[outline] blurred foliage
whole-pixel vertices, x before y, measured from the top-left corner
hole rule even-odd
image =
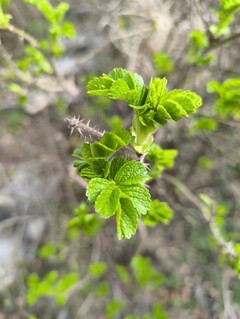
[[[50,99],[54,90],[63,86],[63,92],[55,93],[54,108],[47,109],[43,117],[48,113],[52,129],[49,140],[53,139],[64,148],[64,141],[60,138],[64,130],[55,115],[62,117],[71,112],[95,119],[99,127],[107,126],[114,131],[113,135],[105,134],[101,141],[92,141],[90,134],[83,142],[84,147],[74,152],[77,158],[75,165],[85,179],[110,177],[111,182],[99,188],[93,182],[88,189],[88,199],[93,203],[98,189],[102,195],[95,208],[102,217],[107,207],[116,206],[116,195],[106,202],[106,193],[112,191],[112,182],[117,174],[126,180],[128,171],[144,176],[149,175],[151,179],[150,183],[155,199],[148,208],[139,232],[123,247],[115,241],[112,220],[103,223],[87,204],[81,181],[74,184],[74,195],[67,198],[67,193],[71,192],[69,182],[65,178],[63,210],[70,211],[68,206],[75,205],[70,217],[57,218],[61,227],[59,240],[53,235],[41,238],[37,244],[29,244],[26,260],[19,262],[20,277],[0,293],[0,318],[54,318],[68,312],[67,318],[75,317],[76,311],[87,311],[82,317],[97,316],[107,318],[142,319],[168,319],[173,308],[181,313],[182,309],[192,318],[197,318],[199,308],[203,317],[219,316],[223,313],[225,293],[231,295],[229,302],[234,311],[240,307],[240,242],[238,217],[239,207],[239,148],[240,84],[238,62],[235,50],[230,51],[239,40],[238,22],[240,10],[240,0],[220,0],[218,7],[199,2],[197,10],[201,20],[201,27],[196,23],[186,36],[188,42],[182,52],[176,40],[178,25],[163,47],[149,50],[148,43],[152,33],[142,38],[141,23],[144,15],[137,17],[124,11],[114,11],[106,3],[106,11],[101,7],[101,24],[97,19],[97,5],[83,1],[81,11],[77,3],[42,0],[0,0],[1,58],[0,67],[2,106],[10,93],[19,100],[4,108],[1,117],[1,133],[5,144],[14,136],[23,139],[29,125],[36,132],[41,115],[29,116],[26,105],[32,103],[31,94],[38,91],[45,92]],[[146,157],[137,157],[144,168],[128,166],[123,159],[113,160],[115,152],[129,156],[128,135],[120,128],[129,127],[132,116],[118,99],[129,102],[134,114],[132,133],[138,136],[138,143],[131,145]],[[104,51],[102,57],[97,46],[102,41],[99,30],[85,36],[91,44],[88,48],[73,26],[84,20],[99,28],[106,17],[110,17],[103,32],[109,36],[108,42],[115,47]],[[92,100],[82,94],[71,100],[68,95],[68,87],[64,81],[72,77],[78,85],[89,82],[88,87],[89,93],[104,95]],[[165,79],[152,79],[147,87],[140,76],[120,68],[101,77],[94,75],[126,63],[147,77],[150,71],[169,78],[168,87]],[[125,216],[124,224],[117,221],[122,237],[131,237],[136,231],[138,216],[130,222],[132,229],[127,231],[128,212],[136,212],[125,198],[121,202]],[[199,93],[203,98],[204,105],[190,123],[184,120],[179,126],[161,127],[169,120],[177,121],[182,117],[192,113],[193,99],[197,107],[201,103],[185,87]],[[55,63],[68,56],[76,63],[76,71],[82,59],[86,62],[73,75],[59,76]],[[32,16],[23,23],[16,13],[20,2],[24,11],[30,9]],[[19,143],[8,152],[0,152],[3,160],[8,161],[16,146],[28,155],[28,151]],[[148,15],[155,33],[158,26],[153,14]],[[113,36],[114,18],[122,33]],[[116,173],[120,161],[127,169]],[[159,107],[160,97],[154,93],[163,92],[162,97],[163,108]],[[139,203],[131,195],[129,190],[128,196],[136,207]],[[12,167],[7,173],[7,178],[14,179]],[[141,31],[134,39],[134,25]],[[99,165],[93,160],[96,155],[102,158]],[[48,232],[53,233],[60,226],[56,224]],[[161,146],[157,135],[157,127],[160,127]],[[88,5],[94,9],[89,20]],[[134,44],[139,40],[139,56]],[[156,185],[153,180],[160,177],[162,181]],[[234,271],[228,278],[229,265]],[[84,50],[89,50],[92,54],[84,56]],[[176,83],[182,88],[181,92],[175,89]],[[162,227],[158,224],[168,224],[172,221],[169,227]],[[10,45],[14,45],[14,51],[8,52]],[[65,52],[67,43],[70,47],[69,52]],[[189,6],[184,14],[192,12]],[[142,63],[145,54],[148,63]],[[158,139],[156,144],[152,143],[153,137]],[[74,204],[66,203],[70,197]],[[65,171],[59,164],[56,169]],[[135,40],[126,44],[125,39]],[[76,42],[68,42],[76,36]],[[126,62],[126,51],[130,59]],[[156,109],[162,116],[156,116]],[[186,184],[179,184],[180,179]],[[76,205],[80,197],[81,203]]]

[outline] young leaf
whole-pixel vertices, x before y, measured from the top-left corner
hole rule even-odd
[[[98,278],[102,276],[107,270],[107,266],[105,262],[99,262],[95,263],[91,263],[88,270],[91,276],[95,278]]]
[[[147,213],[147,212],[150,208],[151,198],[149,191],[149,190],[141,185],[121,185],[120,188],[121,192],[125,195],[131,200],[134,207],[137,211],[139,215],[143,215]]]
[[[114,182],[110,182],[101,193],[97,198],[96,202],[95,203],[95,211],[99,213],[100,217],[104,218],[108,218],[114,214],[119,203],[119,189],[116,188],[116,184]]]
[[[173,167],[175,158],[176,157],[178,153],[176,149],[163,150],[160,146],[156,144],[152,144],[150,149],[147,155],[147,159],[148,159],[150,163],[150,167],[149,174],[152,178],[158,178],[161,174],[164,169]]]
[[[119,156],[117,157],[116,157],[112,160],[110,168],[110,172],[108,178],[114,180],[115,178],[116,173],[120,170],[119,169],[128,161],[126,158]]]
[[[94,178],[90,180],[88,184],[86,194],[90,203],[94,204],[97,198],[100,194],[111,182],[106,179],[100,178]]]
[[[133,206],[132,202],[127,198],[121,198],[120,201],[120,205],[116,215],[117,227],[118,239],[124,239],[129,238],[136,233],[138,222],[138,218],[134,207]]]
[[[99,142],[96,142],[91,145],[91,151],[94,157],[108,157],[120,149],[120,148],[125,146],[130,142],[131,138],[131,134],[126,130],[122,128],[118,128],[120,129],[116,129],[111,132],[106,132],[102,137]]]
[[[172,218],[173,217],[173,213],[171,209],[167,203],[158,201],[159,200],[155,200],[151,202],[151,206],[149,211],[148,211],[147,215],[144,216],[143,221],[147,226],[151,226],[152,227],[156,226],[160,223],[168,224]]]
[[[136,256],[132,259],[131,266],[133,270],[134,276],[137,282],[140,286],[144,287],[148,284],[154,285],[155,286],[159,286],[159,284],[163,282],[164,278],[163,275],[159,274],[153,267],[150,259],[140,256]]]
[[[144,83],[141,77],[137,74],[133,74],[125,69],[119,68],[114,68],[108,75],[104,74],[99,78],[96,77],[89,81],[87,86],[88,90],[87,94],[94,95],[107,96],[112,99],[117,99],[125,101],[132,105],[139,105],[141,101],[143,95],[145,91]]]
[[[139,162],[135,161],[132,160],[125,163],[119,170],[116,174],[114,179],[117,185],[128,185],[135,184],[147,181],[149,178],[147,171],[143,164]]]

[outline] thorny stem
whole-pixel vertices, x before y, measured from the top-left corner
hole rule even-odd
[[[87,122],[87,124],[85,124],[83,119],[81,119],[81,121],[79,116],[78,118],[74,116],[73,118],[66,118],[65,121],[67,127],[71,129],[71,135],[75,129],[76,129],[81,136],[85,138],[87,138],[87,137],[91,139],[98,140],[103,136],[104,132],[100,132],[93,127],[89,127],[90,121]]]
[[[78,118],[75,116],[72,118],[65,118],[65,122],[68,128],[71,129],[71,135],[75,129],[84,139],[88,138],[91,140],[100,140],[103,135],[106,131],[101,132],[90,126],[90,122],[89,120],[86,125],[84,122],[84,119],[80,119],[80,115]],[[126,146],[124,149],[129,153],[129,156],[134,157],[134,156],[138,158],[136,151],[132,148],[130,146]],[[144,165],[144,160],[145,156],[141,157],[141,161]]]

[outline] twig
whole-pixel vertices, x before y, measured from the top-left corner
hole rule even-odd
[[[103,136],[104,132],[100,132],[94,128],[90,127],[90,121],[88,121],[87,124],[84,123],[84,119],[80,119],[80,115],[78,118],[74,116],[73,118],[66,118],[65,121],[67,127],[71,129],[71,135],[75,129],[76,129],[81,136],[85,138],[87,138],[87,137],[91,139],[98,140]]]
[[[219,246],[220,246],[224,253],[230,257],[235,258],[237,257],[237,254],[235,250],[233,242],[226,242],[219,230],[216,226],[214,220],[211,215],[210,215],[208,210],[204,204],[188,189],[186,185],[185,185],[177,179],[167,174],[163,174],[163,179],[170,183],[179,189],[192,204],[198,208],[205,220],[208,224],[211,231]]]
[[[40,46],[37,40],[29,34],[24,31],[25,30],[20,29],[15,26],[11,24],[8,24],[7,30],[10,32],[17,34],[19,37],[25,40],[30,43],[33,47],[39,48]]]

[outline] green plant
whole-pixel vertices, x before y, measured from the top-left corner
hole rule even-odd
[[[108,74],[104,74],[100,77],[96,77],[89,81],[87,88],[90,95],[106,96],[112,99],[118,99],[127,102],[134,112],[133,123],[130,130],[120,128],[103,134],[92,129],[76,118],[71,120],[66,119],[67,125],[72,129],[77,129],[81,135],[96,138],[95,142],[85,142],[81,148],[75,150],[73,155],[78,158],[74,163],[80,176],[89,181],[86,193],[89,201],[95,208],[100,217],[105,218],[116,216],[118,238],[130,238],[137,230],[138,219],[150,212],[148,222],[155,220],[167,222],[171,216],[170,210],[164,205],[157,204],[151,206],[151,198],[149,190],[145,183],[151,179],[159,176],[165,167],[171,167],[177,152],[173,150],[163,150],[158,146],[153,144],[154,133],[169,120],[176,121],[195,112],[201,104],[201,98],[195,93],[189,91],[177,90],[167,91],[167,79],[155,78],[151,79],[149,87],[145,85],[140,75],[117,67]],[[144,163],[144,157],[149,159],[150,167],[148,172]],[[128,153],[127,158],[120,155],[124,147]],[[140,155],[140,160],[131,159],[135,154]]]

